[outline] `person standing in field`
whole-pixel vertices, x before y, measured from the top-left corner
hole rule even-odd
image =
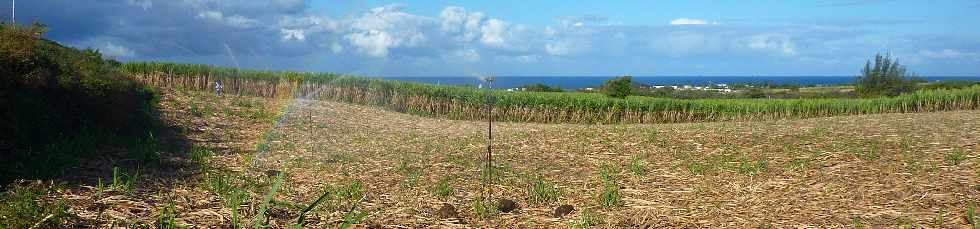
[[[215,86],[214,85],[215,94],[216,96],[220,96],[221,92],[222,86],[220,83],[220,80],[216,80],[214,84]]]

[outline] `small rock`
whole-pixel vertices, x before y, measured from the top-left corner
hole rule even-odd
[[[447,203],[446,203],[442,205],[442,206],[437,212],[437,216],[444,219],[449,218],[457,218],[457,213],[455,208],[451,205]]]
[[[269,177],[277,177],[280,172],[281,171],[275,170],[270,169],[270,170],[265,171],[265,175],[267,175]]]
[[[558,207],[554,210],[554,217],[559,218],[560,218],[574,211],[574,207],[566,204],[567,205],[562,205]]]
[[[508,213],[516,209],[517,208],[517,204],[513,200],[505,199],[500,199],[497,203],[496,208],[497,206],[497,210],[504,213]]]

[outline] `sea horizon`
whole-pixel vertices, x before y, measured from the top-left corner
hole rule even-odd
[[[824,86],[853,84],[858,76],[632,76],[633,82],[652,85],[698,85],[721,84],[754,84],[767,83],[780,85],[791,84],[807,86],[811,85],[818,86]],[[526,85],[539,83],[550,86],[556,86],[565,89],[577,89],[600,86],[604,81],[620,76],[553,76],[497,76],[492,87],[497,88],[516,88]],[[484,84],[479,78],[471,76],[380,76],[375,78],[442,85],[467,86],[478,86]],[[919,78],[928,81],[980,81],[980,76],[920,76]]]

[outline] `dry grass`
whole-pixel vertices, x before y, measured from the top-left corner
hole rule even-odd
[[[334,102],[300,101],[290,123],[282,127],[283,139],[261,163],[263,169],[282,169],[291,173],[292,201],[308,202],[317,195],[315,187],[340,184],[355,180],[363,182],[370,200],[362,204],[369,213],[368,221],[385,225],[420,226],[441,222],[447,225],[552,227],[569,225],[576,215],[562,219],[551,218],[551,210],[560,204],[573,204],[577,209],[592,208],[612,227],[666,226],[671,227],[744,227],[770,224],[777,227],[851,225],[857,218],[864,226],[891,226],[907,223],[932,227],[940,214],[948,226],[959,225],[969,201],[977,199],[979,192],[976,156],[980,148],[980,111],[967,111],[913,114],[891,114],[761,122],[652,125],[575,125],[500,123],[495,128],[496,165],[502,167],[501,176],[493,189],[500,196],[517,200],[522,207],[521,213],[500,215],[481,221],[466,207],[480,196],[480,166],[484,151],[485,123],[423,118]],[[560,187],[562,195],[557,203],[529,206],[523,174],[538,175]],[[607,165],[617,172],[612,177],[624,188],[620,192],[626,203],[624,207],[596,208],[603,188],[598,169]],[[416,158],[413,165],[423,169],[418,187],[402,185],[409,178],[396,170],[404,155]],[[446,201],[461,209],[462,221],[437,219],[432,212]],[[447,176],[456,194],[444,199],[429,191]],[[945,163],[944,155],[953,150],[963,151],[968,159],[958,164]],[[635,156],[644,159],[647,173],[641,176],[629,171]],[[344,154],[351,160],[332,160]]]
[[[516,213],[499,213],[480,219],[470,207],[481,195],[481,166],[485,151],[485,123],[426,118],[334,102],[296,100],[279,129],[273,130],[266,153],[256,154],[255,148],[269,124],[219,112],[213,117],[194,117],[183,106],[200,98],[165,91],[162,102],[167,119],[187,128],[192,143],[215,149],[214,167],[239,174],[257,184],[249,192],[258,203],[269,185],[268,170],[285,172],[284,188],[273,198],[269,224],[279,228],[296,221],[299,209],[319,198],[327,186],[335,190],[360,182],[363,199],[333,196],[305,216],[312,227],[342,224],[348,211],[364,213],[363,225],[379,224],[389,227],[567,227],[579,220],[584,209],[603,219],[599,227],[750,227],[771,225],[777,227],[845,227],[859,221],[863,226],[881,227],[910,224],[928,227],[964,227],[967,204],[980,198],[980,177],[977,158],[980,147],[980,111],[869,115],[795,120],[647,125],[591,125],[499,123],[494,126],[496,175],[493,196],[516,200],[520,208]],[[113,195],[91,202],[94,191],[85,187],[67,195],[74,201],[70,210],[87,220],[81,223],[109,226],[113,222],[147,222],[151,225],[170,199],[175,200],[178,224],[192,224],[204,227],[230,224],[231,211],[202,187],[202,175],[189,168],[180,179],[145,181],[133,195]],[[532,176],[558,187],[560,195],[555,203],[530,203],[527,191]],[[599,207],[599,196],[605,188],[599,172],[603,166],[611,170],[611,180],[620,186],[624,206]],[[444,202],[455,206],[462,219],[440,219],[435,212]],[[551,211],[560,204],[572,204],[577,210],[565,218],[554,218]],[[432,191],[445,178],[452,192],[445,198]],[[963,153],[966,159],[950,164],[945,156],[954,151]],[[228,97],[209,101],[217,107],[235,106]],[[275,107],[275,101],[255,99],[264,107]],[[251,223],[252,212],[242,210],[244,222]],[[636,163],[646,167],[644,173],[632,172]]]

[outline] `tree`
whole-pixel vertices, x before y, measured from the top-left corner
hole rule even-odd
[[[912,74],[908,74],[905,66],[899,64],[897,60],[893,61],[889,55],[884,55],[876,54],[873,65],[870,59],[866,64],[857,80],[856,91],[863,97],[892,96],[915,90],[915,83],[908,78],[917,78]]]
[[[536,84],[531,84],[523,86],[522,87],[525,91],[538,92],[562,92],[563,90],[559,87],[553,87],[539,83],[534,83]]]
[[[601,89],[602,93],[608,96],[615,98],[624,98],[632,94],[631,80],[631,76],[623,76],[612,79],[605,82]]]

